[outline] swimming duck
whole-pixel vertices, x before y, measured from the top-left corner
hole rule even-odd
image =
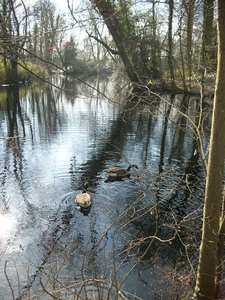
[[[85,208],[90,207],[92,203],[92,199],[89,193],[87,193],[88,183],[85,183],[83,187],[83,189],[82,193],[80,193],[76,196],[75,201],[76,205],[82,207],[80,208]]]
[[[113,178],[118,179],[128,177],[130,176],[130,170],[131,168],[135,168],[138,169],[137,165],[130,165],[127,169],[127,170],[119,166],[116,166],[107,170],[108,176]]]

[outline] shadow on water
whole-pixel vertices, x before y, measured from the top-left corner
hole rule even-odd
[[[164,95],[166,101],[161,101],[155,97],[143,102],[131,110],[132,103],[128,103],[121,112],[121,103],[112,102],[105,100],[85,86],[76,84],[74,95],[68,91],[74,89],[74,82],[64,82],[63,88],[68,92],[63,92],[49,87],[33,93],[27,91],[20,99],[18,90],[8,90],[6,99],[0,112],[2,137],[21,136],[14,141],[18,152],[14,151],[8,140],[0,139],[1,152],[5,154],[1,164],[1,213],[5,209],[8,215],[15,218],[17,226],[4,234],[2,252],[2,263],[9,257],[7,266],[1,265],[3,281],[1,285],[1,290],[5,287],[4,293],[11,295],[6,274],[20,282],[20,286],[11,284],[17,300],[40,293],[70,299],[76,295],[77,299],[94,299],[93,295],[98,293],[110,299],[138,299],[163,299],[163,293],[171,293],[166,299],[174,299],[173,285],[177,285],[181,292],[189,288],[181,281],[173,282],[168,274],[179,277],[180,271],[184,273],[191,268],[188,261],[195,261],[200,219],[204,181],[204,173],[199,154],[199,142],[194,128],[184,115],[187,114],[195,124],[201,124],[197,114],[199,102],[190,97],[178,95],[174,96]],[[119,165],[125,168],[132,164],[137,164],[139,168],[137,172],[132,171],[130,178],[106,183],[107,176],[106,168]],[[86,181],[90,182],[88,192],[93,196],[93,204],[87,211],[77,210],[74,200]],[[99,85],[104,91],[108,91],[106,83]],[[203,142],[207,148],[208,137]]]

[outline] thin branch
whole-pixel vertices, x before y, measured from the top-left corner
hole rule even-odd
[[[89,35],[88,33],[89,37],[93,38],[102,45],[112,54],[119,55],[119,52],[111,48],[109,48],[111,47],[107,44],[102,40],[101,40],[97,37],[90,34]]]
[[[7,274],[7,270],[5,269],[7,269],[7,265],[8,261],[6,259],[4,266],[4,274],[8,283],[9,287],[11,291],[13,300],[16,300],[13,289],[11,283]]]

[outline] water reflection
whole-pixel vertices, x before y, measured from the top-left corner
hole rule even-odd
[[[76,207],[84,216],[88,216],[89,212],[90,213],[92,205],[90,205],[90,206],[85,208],[83,207],[78,206]]]
[[[196,114],[198,103],[186,96],[175,96],[165,95],[166,101],[161,101],[155,97],[131,110],[131,102],[123,107],[124,111],[121,114],[121,102],[111,101],[84,85],[65,80],[62,85],[64,92],[50,86],[34,91],[7,90],[7,98],[1,102],[0,121],[0,137],[21,136],[14,139],[14,147],[5,139],[0,139],[0,148],[4,158],[0,161],[1,199],[1,210],[3,211],[5,199],[10,199],[10,213],[18,225],[6,232],[6,238],[17,250],[20,244],[23,249],[19,256],[16,250],[10,254],[10,258],[15,261],[22,260],[21,266],[32,261],[32,271],[20,272],[21,287],[14,287],[17,297],[38,293],[41,279],[47,291],[52,288],[47,277],[51,278],[59,291],[61,281],[65,287],[74,284],[74,278],[79,282],[92,278],[105,278],[117,285],[118,290],[122,289],[134,294],[138,291],[138,297],[148,300],[154,297],[150,290],[157,290],[157,280],[151,263],[164,264],[169,268],[177,260],[176,253],[182,253],[184,247],[178,241],[178,233],[183,224],[187,225],[183,232],[183,239],[195,238],[195,234],[189,235],[190,225],[188,216],[194,212],[198,216],[202,203],[202,190],[204,183],[204,173],[198,151],[198,143],[195,130],[183,115],[188,113],[192,121],[197,123]],[[133,172],[130,177],[119,181],[105,182],[107,168],[118,165],[124,166],[137,164],[139,168],[137,173]],[[93,203],[89,210],[77,210],[74,200],[85,181],[89,182]],[[111,89],[107,90],[107,81],[96,84],[108,98],[115,99],[110,95]],[[68,297],[76,291],[74,287],[55,297]],[[6,280],[2,280],[1,289],[10,295]],[[152,273],[151,281],[145,282],[145,275]],[[14,280],[18,275],[11,267],[10,272]],[[137,264],[147,259],[145,267]],[[139,287],[132,285],[134,279],[138,281]],[[141,269],[136,271],[132,269],[135,264]],[[55,78],[55,86],[62,83]],[[3,263],[7,257],[7,253],[2,258]],[[203,144],[207,146],[207,135]],[[27,286],[32,287],[32,293]]]

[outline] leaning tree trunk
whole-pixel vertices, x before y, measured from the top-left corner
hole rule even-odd
[[[128,76],[131,81],[135,83],[140,83],[137,73],[131,59],[131,57],[128,52],[129,48],[124,43],[125,37],[123,33],[123,29],[117,18],[117,14],[113,6],[109,0],[92,0],[100,14],[101,14],[108,29],[113,38],[118,50],[118,52],[122,60],[126,70]]]
[[[203,225],[201,247],[200,245],[199,261],[195,291],[197,300],[218,299],[217,279],[220,260],[218,260],[220,251],[219,246],[220,222],[223,218],[221,210],[223,198],[223,180],[225,151],[225,103],[224,99],[225,91],[225,17],[225,0],[217,0],[218,44],[218,53],[217,74],[213,113],[208,164],[207,173],[205,193],[205,200],[203,218]]]

